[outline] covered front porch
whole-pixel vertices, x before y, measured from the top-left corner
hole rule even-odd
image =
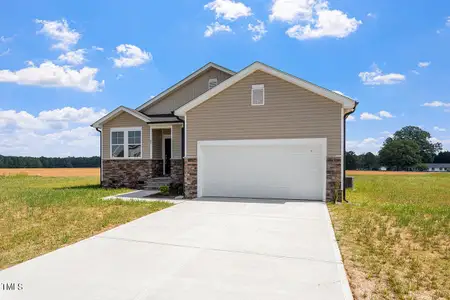
[[[183,123],[173,123],[165,124],[151,123],[148,124],[150,133],[149,141],[150,157],[153,163],[152,177],[170,177],[174,183],[183,183],[183,174],[184,136]]]

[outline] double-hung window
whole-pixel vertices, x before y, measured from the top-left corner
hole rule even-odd
[[[142,128],[112,128],[111,131],[111,158],[142,158]]]

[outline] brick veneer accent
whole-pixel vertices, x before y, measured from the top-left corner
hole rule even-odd
[[[120,187],[136,188],[140,189],[144,188],[153,175],[158,169],[162,169],[162,160],[103,160],[103,177],[102,186],[111,188]]]
[[[185,198],[191,199],[197,197],[197,158],[185,158],[184,161],[184,190]]]
[[[184,174],[183,169],[184,171],[184,166],[183,159],[171,159],[171,173],[170,175],[174,183],[183,183]]]
[[[327,180],[326,185],[327,189],[326,194],[326,200],[330,202],[330,201],[335,202],[333,201],[341,202],[342,200],[341,177],[342,173],[341,166],[341,157],[327,157],[327,177],[326,175]]]

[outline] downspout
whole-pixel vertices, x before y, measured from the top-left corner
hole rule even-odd
[[[103,174],[103,170],[102,153],[102,131],[97,128],[95,128],[98,133],[99,131],[100,135],[100,185],[102,185]]]
[[[343,165],[344,171],[344,179],[343,177],[344,182],[343,197],[343,201],[348,202],[346,198],[346,189],[345,185],[346,171],[346,121],[347,117],[355,112],[357,105],[358,107],[359,102],[356,101],[354,106],[352,110],[344,114],[344,142],[343,140],[344,146],[343,161],[344,167]]]

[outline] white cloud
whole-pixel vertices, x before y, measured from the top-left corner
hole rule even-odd
[[[346,37],[357,30],[359,25],[363,23],[355,18],[350,18],[343,12],[339,10],[329,10],[327,2],[324,2],[319,9],[316,8],[317,17],[308,24],[303,26],[298,24],[293,26],[286,31],[286,33],[289,37],[301,40],[311,39],[325,37],[331,37],[342,38]]]
[[[25,111],[5,110],[0,110],[0,128],[11,128],[17,130],[30,130],[34,131],[56,129],[68,128],[70,123],[86,124],[90,124],[94,122],[107,114],[106,109],[97,110],[91,107],[83,107],[79,109],[71,107],[63,107],[65,108],[43,111],[42,111],[36,116],[33,115]]]
[[[63,157],[70,156],[88,156],[99,155],[99,135],[92,127],[86,126],[84,127],[78,127],[59,131],[51,133],[41,133],[33,131],[17,129],[13,131],[9,130],[0,130],[0,139],[3,141],[0,144],[0,152],[3,155],[11,155],[34,156],[34,157],[43,156]]]
[[[51,46],[54,49],[60,49],[66,51],[68,51],[70,47],[78,43],[79,39],[81,38],[81,34],[72,29],[70,29],[68,23],[64,18],[60,21],[52,21],[42,20],[36,19],[35,22],[42,25],[42,28],[38,32],[39,34],[43,34],[56,41],[57,43]]]
[[[369,112],[364,112],[360,115],[360,119],[363,120],[382,120],[382,118],[374,114],[368,113]]]
[[[270,21],[276,20],[292,24],[297,23],[285,32],[289,37],[301,40],[311,39],[325,37],[330,37],[343,38],[356,31],[362,22],[353,18],[349,18],[347,14],[339,10],[331,10],[327,1],[315,0],[274,0],[271,9]]]
[[[291,23],[297,21],[311,21],[313,16],[313,12],[314,4],[318,1],[314,0],[274,0],[271,9],[271,13],[269,17],[270,21],[278,20]]]
[[[8,55],[11,51],[9,48],[8,49],[2,52],[0,52],[0,57],[3,56]]]
[[[150,52],[147,52],[134,45],[126,44],[122,44],[116,47],[116,51],[120,58],[113,58],[114,65],[119,68],[131,67],[135,67],[146,63],[152,60],[152,56]]]
[[[385,138],[385,137],[374,138],[370,137],[362,140],[347,140],[346,145],[347,151],[353,151],[358,154],[370,152],[375,153],[377,153],[381,147]]]
[[[446,26],[450,27],[450,15],[448,18],[447,16],[446,25]]]
[[[354,116],[350,115],[349,115],[346,120],[349,121],[355,121],[356,120]]]
[[[65,62],[72,65],[78,65],[82,64],[86,61],[85,57],[86,51],[85,49],[77,49],[79,50],[71,51],[61,54],[58,58],[58,60],[62,62]]]
[[[432,102],[428,102],[423,104],[422,106],[429,107],[450,107],[450,103],[446,103],[439,101],[434,101]]]
[[[35,132],[67,129],[73,124],[88,124],[92,123],[106,115],[107,111],[105,109],[97,110],[91,107],[83,107],[79,109],[71,107],[66,107],[59,109],[42,111],[36,116],[33,115],[25,111],[5,110],[0,110],[0,132],[29,131]]]
[[[265,25],[263,21],[257,20],[257,23],[259,23],[255,25],[251,24],[248,24],[248,30],[252,32],[253,32],[253,34],[252,39],[255,41],[259,41],[267,32],[266,28],[265,30]]]
[[[387,131],[384,131],[380,133],[385,137],[393,137],[393,134],[391,132]]]
[[[387,118],[393,118],[394,116],[390,113],[386,111],[380,111],[379,114],[380,117]]]
[[[434,126],[433,128],[435,131],[444,132],[447,130],[445,128],[441,128],[437,126]]]
[[[103,52],[104,50],[104,48],[96,46],[92,46],[92,48],[93,50]]]
[[[56,65],[51,62],[45,62],[36,67],[32,62],[28,62],[28,67],[16,71],[6,70],[0,70],[0,82],[5,82],[16,83],[22,85],[33,85],[45,87],[63,87],[77,89],[86,92],[94,92],[101,91],[104,85],[104,81],[100,82],[94,79],[99,69],[87,67],[77,70],[69,66],[60,66]]]
[[[227,25],[223,25],[217,22],[216,22],[209,25],[208,24],[207,28],[204,33],[204,37],[210,37],[214,34],[218,32],[232,32],[231,28]]]
[[[450,102],[446,103],[441,101],[435,101],[431,102],[427,102],[423,104],[422,105],[422,106],[435,107],[450,107]]]
[[[14,37],[10,37],[0,36],[0,43],[5,43],[10,42],[13,38]]]
[[[61,121],[81,123],[90,124],[101,118],[107,114],[107,110],[103,109],[97,111],[91,107],[83,107],[78,109],[71,107],[63,107],[65,108],[46,111],[41,111],[38,116],[38,119],[45,121]]]
[[[404,75],[395,73],[384,74],[378,67],[375,63],[372,67],[375,69],[371,72],[363,72],[359,73],[359,76],[364,85],[388,85],[397,84],[402,82],[406,80],[406,78]]]
[[[432,62],[419,62],[418,65],[418,67],[423,68],[424,68],[428,67],[431,63]]]
[[[377,17],[376,14],[369,12],[367,15],[367,17],[372,18],[376,19],[375,18]]]
[[[420,73],[416,70],[412,70],[411,72],[416,75],[420,75]]]
[[[208,9],[212,11],[215,11],[216,15],[216,19],[222,18],[226,20],[233,21],[241,17],[247,17],[252,15],[251,8],[247,6],[241,2],[235,2],[231,0],[215,0],[205,5],[203,9]]]

